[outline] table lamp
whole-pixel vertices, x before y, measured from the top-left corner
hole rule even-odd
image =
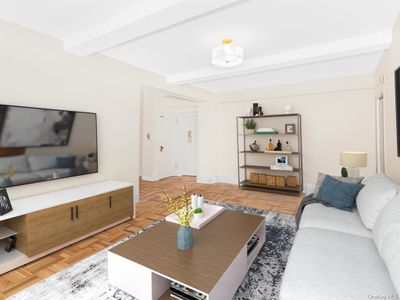
[[[367,167],[367,154],[368,153],[364,152],[342,151],[340,154],[340,165],[342,166],[341,173],[342,177],[348,177],[350,172],[352,176],[350,177],[359,177],[359,168],[363,167]]]

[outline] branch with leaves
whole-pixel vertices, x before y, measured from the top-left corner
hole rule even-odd
[[[181,195],[180,199],[174,199],[169,195],[162,191],[161,199],[166,205],[169,211],[175,214],[178,218],[181,226],[189,227],[193,219],[193,212],[190,206],[191,204],[191,196],[187,192],[185,185],[184,191]]]

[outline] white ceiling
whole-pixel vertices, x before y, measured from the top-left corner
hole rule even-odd
[[[394,0],[225,0],[34,0],[0,1],[0,17],[63,40],[66,50],[81,56],[100,53],[165,76],[171,84],[193,84],[215,92],[345,76],[373,73],[383,51],[391,44],[391,30],[400,11],[400,0]],[[210,66],[210,51],[224,38],[231,38],[245,49],[246,61],[241,67],[227,70]]]

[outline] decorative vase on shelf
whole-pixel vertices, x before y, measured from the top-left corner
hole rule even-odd
[[[192,229],[191,227],[181,226],[178,228],[177,235],[177,245],[178,249],[183,250],[187,250],[191,248],[193,243],[193,236]]]
[[[284,107],[283,107],[286,114],[290,114],[292,109],[292,106],[290,105],[284,105]]]
[[[249,129],[245,128],[245,134],[247,135],[251,135],[255,133],[255,129]]]

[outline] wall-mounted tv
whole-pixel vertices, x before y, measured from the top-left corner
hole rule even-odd
[[[0,105],[0,187],[8,187],[81,175],[94,173],[98,172],[97,145],[97,126],[95,113],[39,108],[5,105]]]
[[[396,112],[397,130],[397,153],[399,158],[400,156],[400,66],[395,72],[395,87],[396,107]]]

